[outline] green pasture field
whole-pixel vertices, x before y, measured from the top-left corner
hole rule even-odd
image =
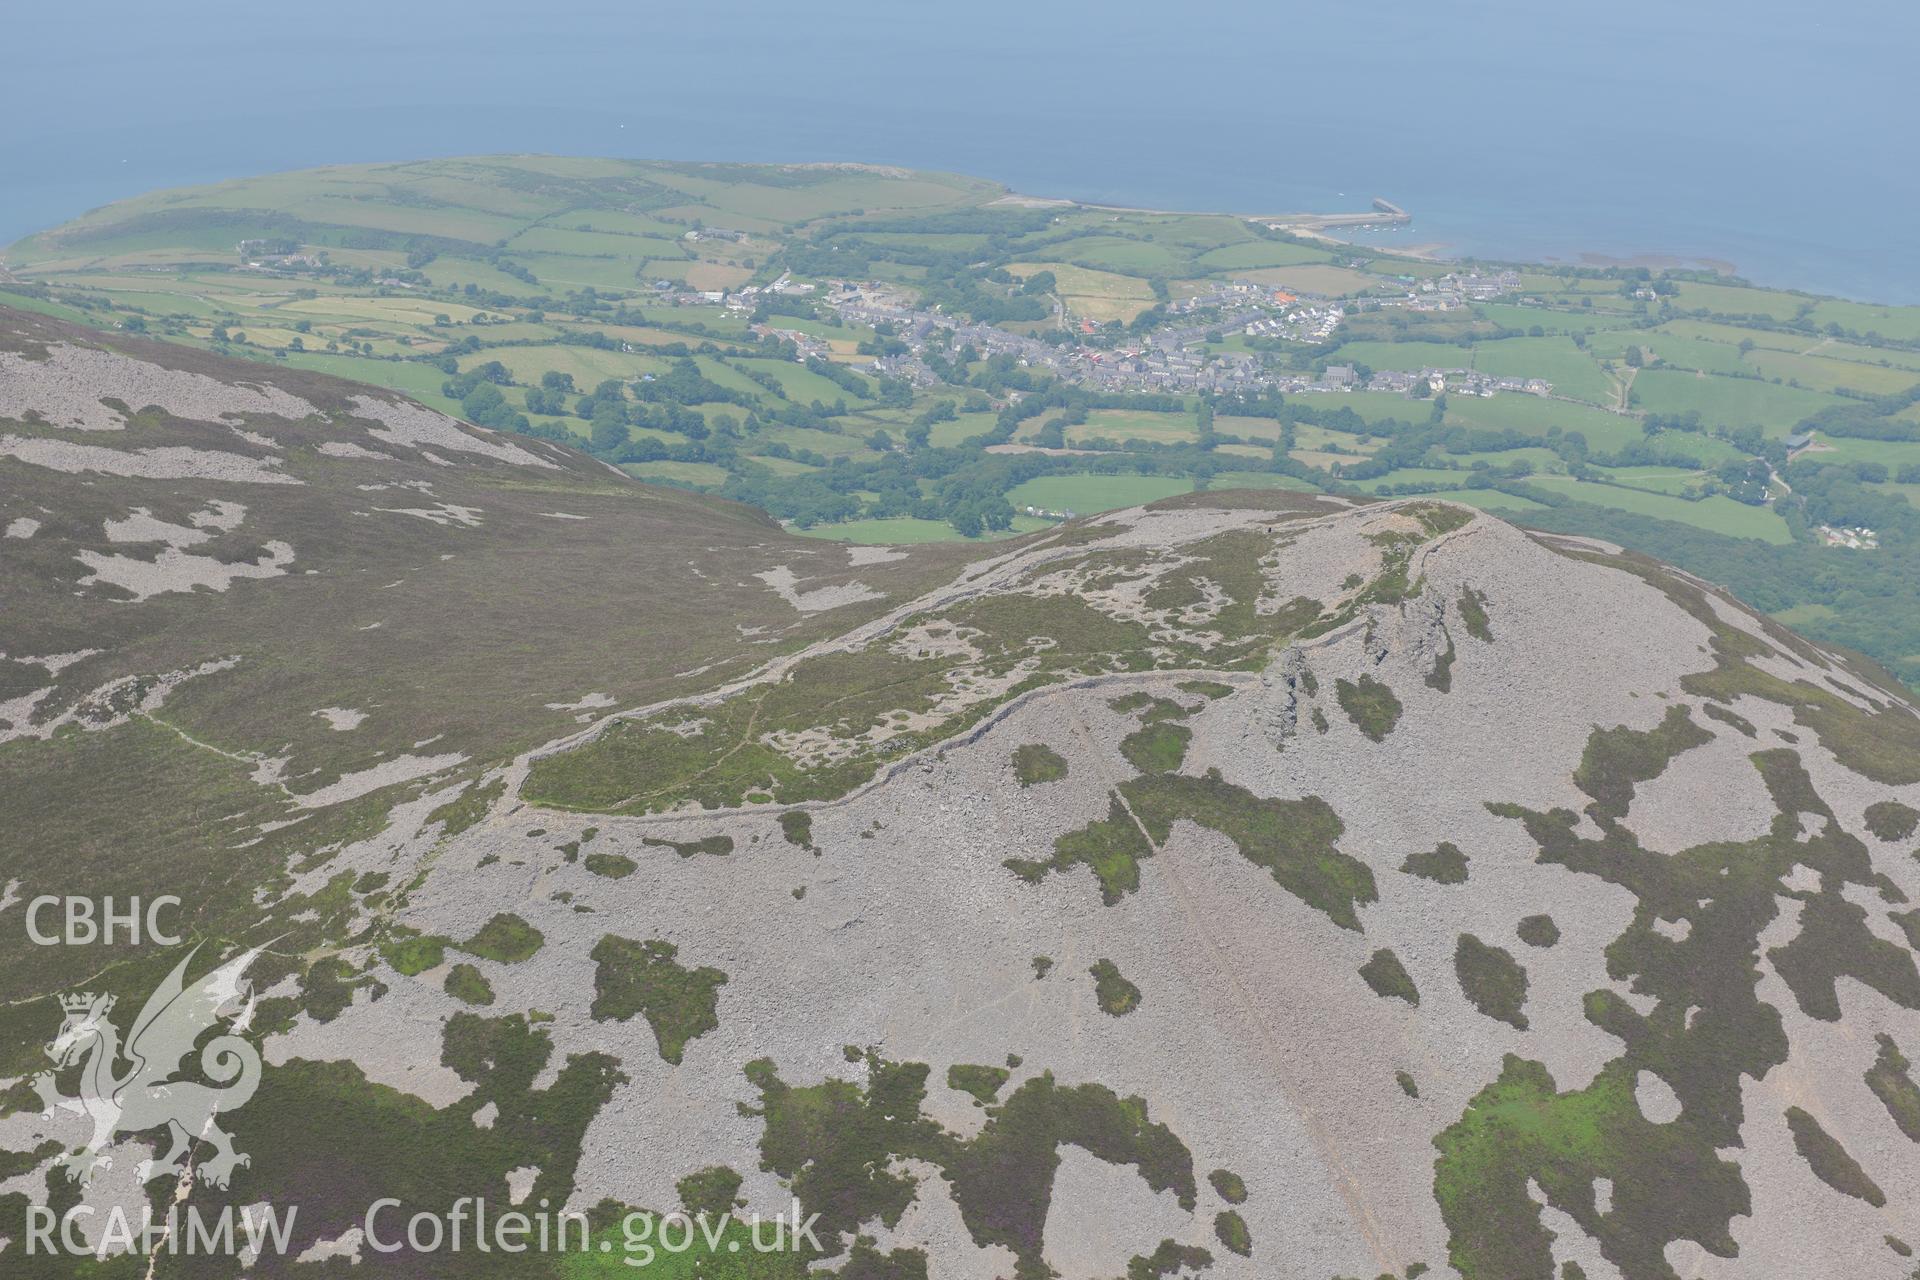
[[[1684,280],[1678,287],[1677,303],[1684,310],[1704,310],[1719,315],[1755,315],[1778,321],[1790,320],[1814,300],[1809,297],[1788,292]]]
[[[1674,415],[1696,410],[1708,427],[1760,426],[1770,434],[1785,435],[1803,418],[1841,401],[1837,397],[1802,388],[1789,387],[1755,379],[1733,378],[1655,369],[1641,370],[1633,385],[1636,406],[1648,412]]]
[[[1475,310],[1486,319],[1505,328],[1526,331],[1537,325],[1548,334],[1597,333],[1631,326],[1630,317],[1577,308],[1568,310],[1492,302],[1476,304]]]
[[[1227,245],[1207,252],[1194,259],[1193,265],[1201,271],[1218,274],[1225,274],[1242,270],[1312,263],[1330,263],[1333,256],[1326,251],[1291,242],[1257,240]]]
[[[1475,344],[1472,357],[1472,368],[1496,376],[1543,377],[1553,384],[1555,394],[1605,406],[1613,403],[1616,383],[1589,354],[1580,350],[1565,335],[1538,338],[1524,337]]]
[[[938,447],[952,447],[971,437],[981,435],[994,428],[998,416],[989,412],[969,413],[961,412],[951,421],[932,423],[929,438],[930,443]]]
[[[648,308],[646,314],[650,321],[677,326],[704,325],[707,334],[718,340],[737,340],[749,337],[749,322],[745,315],[721,306],[704,305],[664,306]],[[699,338],[681,334],[677,340],[698,344]]]
[[[1417,424],[1429,421],[1432,401],[1408,397],[1397,393],[1356,391],[1307,397],[1303,402],[1320,409],[1348,409],[1369,424],[1391,421]],[[1277,434],[1277,424],[1269,422],[1267,428],[1269,434]],[[1216,426],[1225,431],[1219,424],[1225,418],[1216,420]]]
[[[1595,356],[1611,359],[1623,367],[1628,347],[1640,347],[1649,367],[1657,365],[1691,371],[1734,374],[1754,372],[1754,366],[1744,361],[1738,348],[1723,343],[1640,330],[1614,330],[1588,337],[1588,348]]]
[[[1822,432],[1816,434],[1816,446],[1800,456],[1814,461],[1851,463],[1858,462],[1880,463],[1893,472],[1906,465],[1920,464],[1920,441],[1887,441],[1837,436]]]
[[[571,229],[547,225],[526,228],[508,241],[505,247],[509,253],[545,253],[575,256],[627,258],[681,258],[690,256],[691,244],[673,237],[657,237]]]
[[[1619,467],[1602,469],[1607,478],[1617,484],[1650,492],[1678,496],[1697,486],[1705,477],[1705,472],[1661,467]]]
[[[1906,342],[1920,341],[1920,307],[1892,307],[1829,299],[1817,302],[1808,318],[1822,328],[1833,323],[1846,331],[1861,335],[1876,334],[1885,339]]]
[[[89,319],[88,313],[83,310],[55,301],[15,292],[0,286],[0,304],[25,311],[29,311],[77,324],[87,324]]]
[[[1769,508],[1745,505],[1719,494],[1696,501],[1630,488],[1575,480],[1570,476],[1544,475],[1532,477],[1528,483],[1560,491],[1575,500],[1693,526],[1730,537],[1755,539],[1774,545],[1786,545],[1793,540],[1785,520]]]
[[[434,326],[438,317],[444,316],[455,325],[469,325],[498,313],[454,302],[414,296],[387,296],[359,297],[344,295],[329,295],[308,299],[296,299],[284,303],[275,310],[297,317],[321,317],[426,328]]]
[[[1001,194],[999,185],[963,176],[921,172],[893,178],[871,170],[820,168],[809,182],[792,183],[799,170],[794,166],[774,166],[778,186],[752,180],[752,166],[649,165],[653,177],[716,209],[779,222],[789,222],[863,211],[870,216],[889,211],[925,213],[943,208],[966,206]],[[713,176],[695,174],[702,167]]]
[[[1049,260],[1072,264],[1084,263],[1096,269],[1121,273],[1162,274],[1184,269],[1193,259],[1193,255],[1177,246],[1171,247],[1153,241],[1113,235],[1089,235],[1066,240],[1048,247],[1045,254]]]
[[[768,359],[740,359],[732,362],[740,369],[753,370],[771,375],[781,386],[789,398],[801,404],[809,404],[816,400],[831,404],[838,400],[846,400],[851,406],[861,399],[827,378],[792,361]],[[855,374],[871,394],[871,379]],[[735,385],[710,373],[709,377],[725,385]],[[736,389],[758,389],[755,383],[751,387],[743,386]],[[700,362],[704,372],[708,362],[704,359]]]
[[[1106,439],[1118,442],[1135,439],[1167,444],[1190,443],[1197,439],[1198,429],[1195,417],[1187,413],[1178,414],[1131,410],[1098,410],[1090,412],[1086,423],[1068,427],[1065,437],[1070,444],[1078,445],[1093,439]]]
[[[1802,354],[1885,368],[1903,369],[1920,373],[1920,351],[1885,347],[1869,347],[1829,337],[1806,347]]]
[[[1844,389],[1871,395],[1884,395],[1902,392],[1920,382],[1920,373],[1910,369],[1887,368],[1811,354],[1801,355],[1786,352],[1755,350],[1747,355],[1747,364],[1767,378],[1779,377],[1814,389],[1829,391]]]
[[[1680,337],[1722,343],[1736,347],[1746,341],[1759,348],[1800,352],[1819,341],[1804,334],[1767,329],[1749,328],[1710,321],[1682,318],[1667,321],[1648,331],[1650,342],[1658,342],[1657,336],[1664,333]]]
[[[463,372],[491,361],[497,361],[507,368],[517,384],[539,386],[544,372],[555,371],[570,375],[577,390],[582,393],[592,390],[599,382],[608,379],[633,380],[647,373],[664,374],[668,369],[668,361],[658,356],[610,351],[575,345],[485,348],[458,359],[459,367]],[[518,402],[521,398],[516,389],[508,390],[508,399]]]
[[[1233,244],[1255,241],[1259,236],[1246,221],[1230,215],[1199,213],[1130,213],[1120,214],[1122,224],[1133,230],[1137,230],[1157,241],[1202,253]]]
[[[1359,436],[1306,423],[1295,424],[1295,447],[1301,449],[1324,450],[1331,446],[1363,456],[1369,455],[1380,447],[1383,442],[1381,438]],[[1235,419],[1236,422],[1259,423],[1259,419]],[[1225,419],[1216,419],[1216,428],[1220,429]],[[1278,424],[1266,423],[1270,427]]]
[[[1542,434],[1556,426],[1564,432],[1580,431],[1594,451],[1610,452],[1643,438],[1644,433],[1638,420],[1583,403],[1519,393],[1501,393],[1491,397],[1448,395],[1445,421],[1464,426]]]
[[[644,284],[656,278],[675,278],[677,272],[689,265],[683,261],[644,262],[640,259],[616,259],[540,253],[519,254],[515,260],[534,273],[544,286],[570,291],[591,287],[597,290],[630,294],[642,291]],[[516,290],[524,290],[526,286],[516,284]]]
[[[597,207],[581,207],[549,218],[545,225],[562,229],[582,230],[679,242],[689,228],[682,224],[669,222],[640,213]]]

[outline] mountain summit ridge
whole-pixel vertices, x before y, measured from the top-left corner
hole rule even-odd
[[[48,893],[179,894],[194,939],[275,946],[257,967],[263,1093],[230,1127],[257,1163],[196,1204],[303,1199],[299,1247],[342,1239],[379,1176],[436,1176],[432,1195],[525,1193],[571,1205],[672,1209],[723,1169],[747,1205],[820,1211],[827,1264],[844,1275],[1455,1274],[1467,1277],[1899,1275],[1920,1227],[1920,1096],[1906,1059],[1920,1049],[1920,719],[1904,690],[1865,660],[1815,647],[1699,580],[1596,541],[1529,532],[1465,507],[1420,499],[1368,504],[1274,492],[1188,495],[995,544],[878,552],[792,537],[750,508],[638,484],[565,447],[480,431],[386,393],[0,312],[1,725],[11,903]],[[37,1071],[71,967],[6,935],[1,1078]],[[0,1187],[0,1215],[47,1197],[42,1141],[74,1138],[18,1087],[0,1097],[0,1143],[27,1171]],[[138,993],[176,959],[151,945],[119,958],[95,985]],[[87,1203],[133,1202],[138,1192],[100,1181]]]

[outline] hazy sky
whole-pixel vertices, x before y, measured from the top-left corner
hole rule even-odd
[[[1920,295],[1920,255],[1903,243],[1920,183],[1911,60],[1920,46],[1920,4],[1635,0],[1575,8],[1529,0],[1379,0],[1362,7],[1273,0],[1224,4],[983,0],[965,7],[857,0],[792,3],[415,3],[350,0],[286,11],[223,0],[170,4],[81,1],[17,9],[6,22],[8,62],[0,90],[0,241],[138,190],[310,164],[508,150],[709,158],[870,160],[967,170],[1040,193],[1184,206],[1268,210],[1388,195],[1414,209],[1421,236],[1524,251],[1671,251],[1728,256],[1767,273]]]

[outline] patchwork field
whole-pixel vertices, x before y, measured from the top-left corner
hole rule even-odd
[[[1458,288],[1454,266],[1279,232],[1232,217],[1006,203],[1004,187],[971,178],[844,166],[712,165],[497,156],[390,165],[342,166],[158,194],[93,212],[5,249],[7,298],[42,312],[286,368],[322,371],[401,391],[483,425],[576,444],[638,476],[739,499],[812,536],[911,541],[1000,537],[1026,527],[1023,506],[1089,513],[1204,487],[1449,497],[1554,523],[1570,510],[1600,535],[1746,580],[1774,608],[1837,597],[1877,581],[1874,560],[1821,545],[1819,524],[1875,527],[1878,564],[1900,559],[1920,451],[1920,309],[1864,306],[1693,272],[1523,267],[1507,284],[1433,308],[1424,300]],[[1337,364],[1368,374],[1438,368],[1549,381],[1551,395],[1272,392]],[[1270,309],[1277,289],[1339,301],[1344,314],[1320,342],[1222,323],[1214,302],[1187,316],[1188,300],[1238,296]],[[1904,605],[1869,629],[1821,634],[1903,664],[1920,652],[1920,604],[1904,641]],[[1179,370],[1170,389],[1102,391],[1086,376],[1093,355]],[[1815,446],[1788,459],[1783,442],[1809,430]]]

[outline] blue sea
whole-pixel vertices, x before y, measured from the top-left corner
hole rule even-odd
[[[1256,212],[1359,210],[1379,195],[1408,208],[1416,222],[1378,241],[1521,259],[1665,258],[1726,261],[1755,281],[1885,302],[1920,303],[1920,252],[1912,229],[1920,190],[1913,52],[1920,47],[1920,7],[1909,0],[1624,0],[1580,7],[1519,0],[1376,0],[1360,4],[1048,0],[748,2],[346,0],[288,8],[225,0],[72,2],[18,4],[0,17],[0,243],[140,191],[313,165],[513,150],[692,159],[868,161],[976,173],[1029,193],[1142,206]]]

